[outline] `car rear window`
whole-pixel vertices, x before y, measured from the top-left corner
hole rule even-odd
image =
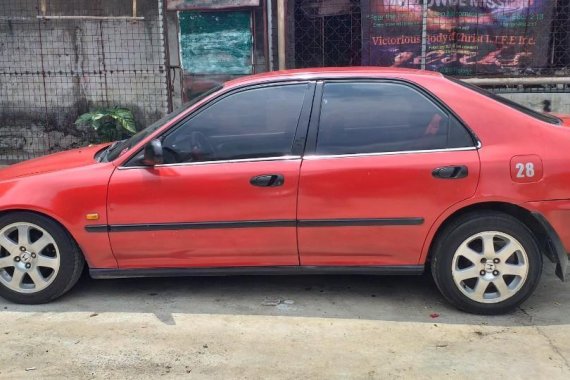
[[[482,88],[477,86],[460,80],[455,78],[446,76],[446,78],[460,85],[478,93],[492,99],[529,116],[541,121],[556,125],[561,125],[562,121],[558,118],[552,115],[538,112],[531,109],[508,99],[495,94]]]

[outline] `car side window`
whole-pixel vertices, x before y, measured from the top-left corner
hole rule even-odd
[[[308,84],[293,84],[251,89],[228,95],[195,115],[167,136],[162,141],[165,163],[198,162],[285,156],[291,154],[295,134]]]
[[[325,83],[322,100],[316,154],[348,154],[375,153],[469,147],[474,146],[474,142],[468,131],[451,115],[445,112],[423,94],[407,85],[395,83],[379,83],[361,82],[357,83],[340,82],[338,83]]]

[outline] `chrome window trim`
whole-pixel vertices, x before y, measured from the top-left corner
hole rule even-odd
[[[402,151],[387,152],[367,153],[345,154],[327,155],[321,155],[315,154],[304,156],[293,156],[293,155],[273,157],[226,160],[195,162],[189,162],[157,165],[153,166],[155,168],[170,167],[193,166],[217,164],[236,163],[254,162],[273,161],[285,160],[289,161],[302,159],[311,160],[334,158],[370,157],[403,154],[420,154],[433,153],[477,150],[481,148],[482,144],[478,142],[477,146],[471,147],[424,150]],[[123,166],[118,167],[118,170],[141,169],[146,169],[151,168],[151,166],[144,166],[133,166],[129,167]]]
[[[217,164],[236,163],[251,162],[274,161],[284,160],[285,161],[290,161],[298,159],[300,160],[301,156],[288,155],[288,156],[269,157],[263,158],[256,158],[238,159],[228,160],[210,161],[192,162],[188,162],[169,164],[164,164],[152,166],[122,166],[118,167],[119,170],[156,168],[169,167],[192,166],[206,165]]]
[[[363,157],[385,156],[389,155],[410,154],[440,153],[441,152],[470,151],[481,149],[481,144],[482,143],[478,142],[477,146],[470,147],[438,149],[428,150],[399,151],[389,152],[362,153],[346,154],[332,154],[328,155],[324,154],[322,155],[316,154],[308,155],[303,158],[309,160],[314,160],[332,158],[340,158]]]

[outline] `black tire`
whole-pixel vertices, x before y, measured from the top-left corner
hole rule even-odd
[[[56,222],[51,219],[41,215],[30,212],[15,212],[0,216],[0,230],[11,224],[18,223],[30,223],[40,227],[50,234],[58,247],[60,260],[58,272],[52,282],[45,288],[33,293],[22,293],[12,290],[0,281],[0,296],[15,303],[26,304],[40,304],[49,302],[61,296],[70,290],[76,283],[81,275],[85,263],[84,258],[77,244],[66,230]]]
[[[534,236],[527,226],[515,218],[507,214],[493,211],[482,211],[466,214],[451,222],[439,235],[433,246],[432,253],[431,269],[434,280],[442,295],[452,304],[459,309],[470,313],[487,315],[502,314],[511,311],[527,299],[533,292],[539,282],[543,263],[541,254]],[[453,279],[454,256],[464,241],[475,235],[488,231],[495,231],[510,235],[522,246],[528,259],[528,271],[526,279],[520,288],[514,292],[510,298],[494,303],[478,302],[466,296]],[[485,266],[481,263],[483,271]]]

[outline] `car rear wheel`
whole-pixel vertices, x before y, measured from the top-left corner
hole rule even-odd
[[[76,244],[71,237],[59,224],[48,218],[37,214],[26,212],[19,212],[0,216],[0,296],[16,303],[35,304],[48,302],[64,294],[76,283],[80,276],[84,263],[83,257]]]
[[[496,212],[480,212],[466,215],[453,222],[443,230],[434,247],[432,263],[432,274],[437,285],[444,297],[459,309],[476,314],[499,314],[507,312],[518,306],[532,294],[539,281],[542,269],[542,258],[533,234],[524,224],[507,214]]]

